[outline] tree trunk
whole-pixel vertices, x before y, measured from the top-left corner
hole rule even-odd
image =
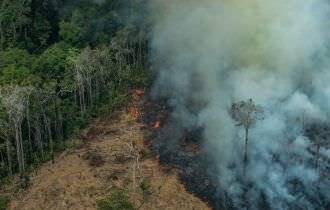
[[[90,107],[93,107],[93,100],[92,85],[92,80],[90,76],[89,75],[87,80],[88,82],[88,86],[89,92],[88,90],[89,94],[89,103]]]
[[[13,34],[13,40],[16,41],[16,27],[15,23],[12,23],[12,28],[13,32],[12,30]]]
[[[28,139],[30,150],[31,151],[33,151],[32,147],[31,138],[31,126],[30,119],[29,104],[29,99],[28,101],[26,111],[26,117],[28,129]]]
[[[2,151],[0,150],[1,164],[2,165],[4,166],[5,165],[5,161],[4,156]]]
[[[317,148],[316,157],[316,161],[315,166],[317,171],[319,168],[319,158],[320,154],[319,156],[320,150],[320,146],[318,143]]]
[[[10,145],[10,141],[8,137],[6,140],[6,149],[8,164],[8,172],[9,176],[12,176],[13,175],[12,168],[12,163],[11,154]]]
[[[48,138],[50,146],[52,163],[54,163],[54,147],[53,140],[52,136],[51,127],[50,121],[46,115],[45,111],[43,111],[43,115],[45,123],[46,129],[48,134]]]
[[[19,131],[20,145],[21,148],[20,148],[22,159],[23,174],[25,171],[25,157],[24,148],[22,134],[22,126],[20,121],[19,127]]]
[[[4,30],[2,24],[2,20],[0,20],[0,50],[3,50],[4,49],[5,37]]]
[[[142,62],[142,40],[141,35],[140,33],[139,40],[139,45],[138,49],[139,47],[138,52],[139,56],[138,61],[139,68],[141,66]]]
[[[49,138],[50,143],[51,153],[52,163],[54,163],[54,146],[51,130],[51,126],[49,122],[48,122],[47,126]]]
[[[39,122],[38,125],[36,129],[37,141],[38,147],[41,153],[42,158],[44,158],[44,150],[43,145],[42,132],[42,128]],[[40,121],[40,118],[39,119]]]
[[[245,128],[245,144],[244,159],[245,164],[246,163],[248,159],[248,153],[247,155],[248,150],[247,152],[248,148],[247,150],[248,144],[248,139],[249,129],[247,128]]]
[[[63,119],[61,110],[59,110],[59,127],[60,131],[59,129],[60,134],[59,132],[60,138],[60,140],[64,140],[64,136],[63,125]]]
[[[19,132],[20,132],[19,125],[19,123],[15,123],[15,133],[16,145],[17,157],[19,168],[19,173],[20,177],[23,177],[24,173],[23,159],[22,154],[22,150],[21,152],[22,147],[21,146],[21,142],[20,142],[21,140]]]

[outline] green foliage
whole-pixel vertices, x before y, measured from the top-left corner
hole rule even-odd
[[[133,204],[130,202],[128,197],[125,191],[121,189],[117,188],[114,188],[111,193],[108,197],[97,202],[98,210],[133,210],[134,208]]]
[[[65,45],[61,44],[57,44],[50,47],[41,54],[36,60],[33,67],[35,73],[39,74],[43,79],[50,80],[64,79],[64,78],[68,72],[69,69],[72,68],[72,64],[70,60],[68,58],[73,55],[71,55],[72,51],[72,49],[66,47]]]
[[[19,186],[23,189],[27,189],[29,187],[30,183],[30,177],[26,174],[21,178],[20,185]]]
[[[72,139],[70,140],[64,141],[61,145],[63,146],[61,147],[59,148],[61,149],[69,149],[73,150],[82,148],[83,144],[83,142],[79,139]]]
[[[143,193],[144,197],[146,197],[150,195],[151,193],[150,189],[151,187],[150,179],[146,177],[144,177],[141,182],[140,185],[140,187]]]
[[[7,84],[14,84],[12,83],[21,84],[25,84],[29,83],[30,73],[30,69],[35,58],[31,55],[25,50],[14,48],[10,48],[4,52],[0,52],[0,85]]]
[[[77,46],[82,40],[81,34],[81,30],[77,25],[67,22],[62,21],[60,24],[60,29],[59,33],[61,40],[62,40],[67,43],[72,45],[73,46]]]
[[[131,81],[134,85],[135,86],[142,87],[146,87],[150,86],[151,80],[152,80],[152,76],[151,73],[146,70],[139,70],[135,72],[134,71],[134,76],[131,76]]]
[[[2,31],[0,39],[1,39],[1,48],[8,46],[17,46],[20,41],[22,40],[23,36],[22,30],[27,30],[28,25],[31,23],[31,19],[28,16],[31,11],[31,7],[30,6],[31,0],[25,1],[18,1],[2,0],[0,9],[1,19],[0,18],[1,24],[1,31]]]
[[[9,202],[9,200],[7,196],[0,196],[0,210],[6,210],[8,206]]]
[[[56,30],[58,23],[57,16],[58,18],[58,11],[52,0],[18,0],[14,1],[8,0],[1,0],[0,11],[0,49],[11,47],[25,48],[32,52],[38,52],[47,47],[47,45],[56,41]]]
[[[10,184],[12,180],[11,177],[5,176],[1,177],[0,178],[0,188],[2,185],[6,185]]]
[[[126,0],[124,1],[114,0],[95,1],[81,0],[74,1],[60,0],[56,1],[50,0],[0,0],[0,149],[4,159],[0,166],[0,180],[9,175],[17,173],[24,160],[25,165],[25,170],[29,170],[52,158],[54,153],[69,148],[79,148],[82,142],[66,141],[87,126],[94,117],[105,116],[120,108],[128,102],[128,90],[148,86],[150,82],[150,74],[145,70],[147,65],[147,42],[145,26],[139,21],[132,17],[138,17],[140,5],[143,1]],[[15,101],[12,106],[20,104],[20,113],[14,113],[11,106],[4,106],[5,99]],[[19,131],[15,130],[14,122],[9,117],[15,114],[19,114]],[[24,159],[20,161],[16,146],[17,141],[21,142]],[[16,87],[22,90],[20,95],[16,97],[17,93],[8,87]],[[99,162],[100,158],[96,155],[92,155],[92,162]],[[15,132],[19,132],[22,137],[16,138]],[[27,180],[24,186],[29,185]]]
[[[7,175],[7,168],[5,164],[4,163],[0,163],[0,177],[3,177]],[[4,146],[5,145],[0,143],[0,150],[4,147]],[[1,181],[0,184],[1,186]]]
[[[46,47],[51,36],[52,31],[52,27],[50,22],[42,16],[38,14],[35,18],[32,26],[34,30],[34,37],[33,37],[36,44],[37,44],[42,48]]]

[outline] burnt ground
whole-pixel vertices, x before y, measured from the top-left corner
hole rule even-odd
[[[188,191],[193,193],[211,205],[215,209],[227,209],[228,207],[225,201],[221,199],[222,195],[217,184],[216,169],[214,166],[213,160],[208,153],[202,151],[202,134],[203,128],[197,128],[190,130],[186,130],[182,128],[181,123],[175,120],[170,118],[171,109],[166,105],[166,101],[154,101],[147,96],[143,95],[140,99],[139,104],[140,114],[139,119],[145,126],[154,129],[147,138],[146,136],[146,143],[150,146],[152,150],[158,153],[160,162],[176,168],[180,171],[181,180],[185,185]],[[155,124],[160,124],[160,128],[155,128]]]
[[[138,104],[140,111],[139,119],[146,127],[153,128],[153,132],[146,139],[147,143],[153,150],[159,154],[159,158],[161,162],[175,167],[180,171],[180,175],[183,182],[188,190],[207,202],[215,209],[235,209],[231,203],[230,199],[217,183],[217,174],[215,164],[209,154],[201,149],[202,145],[202,136],[203,128],[197,127],[188,131],[182,126],[182,122],[177,121],[171,117],[171,108],[167,106],[166,100],[162,101],[153,101],[149,96],[141,95]],[[307,125],[305,135],[311,139],[313,146],[309,149],[312,154],[316,155],[318,143],[323,147],[329,147],[330,131],[330,125],[317,124]],[[330,168],[330,160],[320,154],[319,160],[323,162],[323,167],[320,167],[321,180],[329,180]],[[324,195],[320,195],[316,196],[321,200],[315,201],[315,205],[324,207],[329,210],[330,204],[325,200]],[[257,202],[260,209],[271,209],[265,200],[265,197],[261,196],[260,201]],[[297,193],[303,193],[296,179],[287,185],[293,185],[293,190]],[[299,204],[292,206],[292,209],[300,209]],[[155,124],[161,124],[160,128],[155,128]],[[241,199],[244,204],[245,199],[243,196]],[[246,186],[251,186],[247,182]],[[310,162],[311,165],[316,163]]]

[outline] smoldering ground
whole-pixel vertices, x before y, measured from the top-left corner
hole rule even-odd
[[[158,74],[153,91],[154,95],[168,98],[169,104],[173,109],[172,117],[181,123],[182,130],[192,130],[197,127],[202,127],[203,152],[212,156],[214,164],[206,167],[215,167],[217,172],[217,181],[221,189],[221,193],[229,196],[233,208],[241,208],[247,206],[251,209],[258,209],[260,200],[265,201],[265,206],[272,209],[325,209],[329,207],[330,197],[329,165],[330,152],[329,147],[324,143],[320,149],[320,167],[315,167],[315,141],[305,130],[312,125],[318,124],[326,126],[329,124],[330,98],[329,29],[329,3],[325,0],[312,0],[303,2],[298,0],[207,0],[203,1],[193,0],[151,0],[149,5],[153,27],[152,32],[152,42],[153,62]],[[244,133],[243,128],[237,127],[227,112],[233,102],[250,99],[263,106],[265,113],[264,120],[258,122],[250,131],[250,139],[248,147],[249,160],[244,176],[242,172],[243,165]],[[179,135],[168,135],[168,144],[176,144]]]

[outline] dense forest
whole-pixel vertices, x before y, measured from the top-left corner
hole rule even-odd
[[[143,16],[145,12],[141,10],[144,0],[42,0],[0,0],[0,185],[15,174],[19,174],[22,180],[28,179],[28,172],[42,163],[53,159],[55,154],[68,146],[66,140],[89,123],[92,118],[100,114],[104,115],[124,103],[129,89],[143,86],[148,83],[147,64],[147,24]]]

